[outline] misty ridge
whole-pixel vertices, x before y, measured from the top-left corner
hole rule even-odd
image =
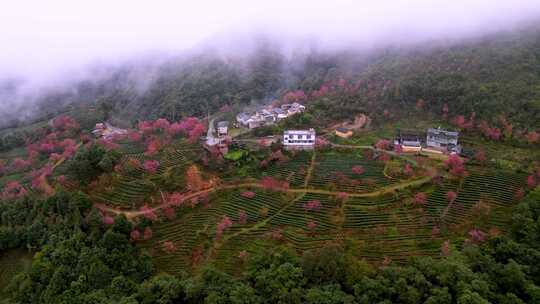
[[[75,65],[71,68],[59,67],[57,71],[46,77],[12,73],[0,75],[0,128],[10,128],[54,117],[73,106],[111,104],[116,115],[132,122],[145,117],[154,118],[164,116],[174,119],[188,115],[205,116],[209,111],[214,112],[224,105],[251,105],[272,101],[288,90],[302,89],[308,91],[315,90],[323,83],[341,78],[352,79],[392,77],[376,70],[378,65],[406,58],[411,65],[419,58],[427,58],[456,51],[457,57],[464,50],[469,51],[486,47],[493,48],[491,56],[503,56],[506,51],[522,47],[538,46],[540,23],[537,18],[529,17],[524,20],[481,30],[476,29],[439,33],[413,33],[396,31],[392,34],[379,34],[379,36],[341,39],[338,35],[332,39],[327,35],[322,38],[299,34],[286,34],[264,30],[226,32],[210,36],[192,48],[176,51],[147,51],[134,56],[117,57],[113,59],[102,58],[86,64]]]

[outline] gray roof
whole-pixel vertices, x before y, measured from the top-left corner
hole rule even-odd
[[[455,131],[451,131],[445,130],[438,128],[437,129],[433,128],[430,128],[427,130],[428,134],[432,134],[437,135],[442,134],[451,137],[457,137],[459,134],[459,132]]]
[[[242,120],[246,120],[250,118],[250,116],[246,113],[243,112],[239,113],[236,117],[238,118],[236,119]]]
[[[221,121],[219,122],[218,122],[217,126],[220,127],[228,127],[229,123],[228,121]]]

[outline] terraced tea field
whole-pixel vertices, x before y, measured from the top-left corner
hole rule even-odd
[[[256,252],[262,252],[277,244],[286,244],[300,252],[321,246],[328,242],[356,244],[357,256],[378,264],[385,257],[401,264],[412,256],[439,256],[442,243],[449,239],[455,246],[462,244],[470,229],[477,228],[485,231],[494,228],[504,232],[512,208],[515,204],[514,195],[524,184],[525,176],[513,173],[468,166],[469,176],[461,180],[445,177],[440,184],[429,183],[429,179],[418,175],[393,177],[386,173],[389,163],[364,158],[362,149],[348,152],[301,153],[280,163],[274,163],[253,175],[251,181],[256,177],[270,176],[289,183],[290,189],[278,192],[264,191],[259,184],[239,179],[226,180],[214,188],[201,192],[210,195],[207,201],[193,208],[184,206],[176,210],[176,219],[158,221],[152,225],[154,237],[140,243],[153,254],[157,266],[160,270],[175,274],[185,270],[193,270],[203,263],[211,263],[231,273],[239,272],[245,255]],[[153,178],[144,178],[145,172],[133,171],[119,173],[124,177],[115,184],[116,189],[105,200],[111,205],[125,205],[158,190],[151,187]],[[156,176],[167,174],[168,168],[188,165],[193,156],[184,151],[178,150],[160,158],[161,167]],[[217,225],[226,215],[232,222],[232,226],[225,228],[221,236],[217,235]],[[401,168],[406,161],[414,166],[414,160],[405,157],[394,157],[393,164]],[[420,191],[426,193],[425,205],[412,203],[414,195]],[[448,191],[454,191],[458,196],[450,203],[447,198]],[[147,156],[135,154],[129,156],[143,162]],[[165,241],[174,245],[175,250],[166,250]],[[361,173],[351,169],[356,166],[362,168]],[[245,195],[244,191],[252,191],[255,195]]]
[[[158,183],[163,180],[173,180],[180,185],[182,184],[183,174],[188,166],[192,164],[200,150],[192,148],[184,148],[182,149],[172,149],[154,157],[149,157],[142,153],[125,154],[122,159],[116,177],[110,186],[105,189],[92,194],[92,198],[97,202],[103,203],[107,205],[126,208],[135,208],[140,206],[141,204],[149,202],[149,199],[159,191]],[[142,166],[146,160],[156,160],[160,163],[155,174],[151,174],[144,170]],[[130,160],[135,160],[139,162],[139,165],[134,167],[130,165]]]

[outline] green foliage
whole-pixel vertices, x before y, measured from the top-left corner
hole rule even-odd
[[[120,159],[120,154],[114,150],[107,152],[105,149],[98,145],[95,144],[88,147],[83,148],[77,152],[74,158],[67,163],[67,174],[82,185],[86,185],[97,178],[100,175],[106,172],[111,172]]]

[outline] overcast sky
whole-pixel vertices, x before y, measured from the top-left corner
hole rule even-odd
[[[177,0],[173,1],[157,0],[0,0],[0,78],[11,73],[41,77],[98,60],[112,61],[158,51],[175,52],[193,47],[202,42],[208,42],[209,37],[232,37],[235,33],[261,30],[290,37],[308,37],[318,39],[322,46],[338,46],[380,43],[386,40],[470,35],[512,26],[519,22],[540,16],[540,0],[372,0],[368,1],[360,0],[347,1],[285,0],[258,1],[252,0]]]

